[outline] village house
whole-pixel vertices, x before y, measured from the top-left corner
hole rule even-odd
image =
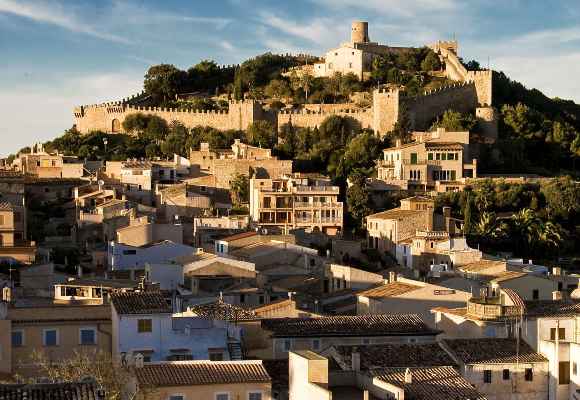
[[[5,328],[0,331],[0,344],[4,349],[7,359],[0,364],[8,366],[8,372],[20,374],[24,376],[34,376],[39,373],[37,364],[32,357],[35,352],[50,361],[62,361],[73,357],[76,353],[87,354],[102,352],[106,354],[111,354],[111,335],[112,331],[110,306],[105,305],[77,302],[58,302],[51,299],[23,298],[8,304],[3,323]],[[10,342],[10,347],[4,344]]]
[[[240,344],[240,328],[226,321],[209,319],[190,312],[174,312],[172,307],[160,292],[125,292],[111,294],[113,354],[114,358],[131,362],[138,354],[142,354],[144,362],[199,359],[206,360],[227,360],[232,358],[228,345],[233,342]]]
[[[235,176],[240,175],[249,177],[254,176],[261,178],[277,179],[285,175],[292,173],[292,160],[280,160],[271,154],[271,150],[252,146],[240,142],[237,138],[232,145],[231,150],[227,149],[214,150],[210,149],[209,143],[201,143],[199,150],[190,150],[190,164],[199,166],[199,171],[203,174],[212,175],[215,179],[215,187],[220,188],[229,189],[232,180]]]
[[[260,360],[232,361],[175,361],[153,362],[145,364],[136,364],[135,373],[134,391],[139,391],[136,398],[151,400],[190,400],[195,399],[228,400],[271,400],[271,378]]]
[[[416,196],[401,200],[401,205],[397,208],[373,214],[366,217],[367,237],[368,247],[395,258],[399,264],[405,267],[413,268],[425,275],[431,271],[430,267],[435,264],[436,260],[432,254],[437,254],[436,245],[441,244],[441,261],[449,259],[450,267],[454,266],[444,243],[462,232],[462,221],[452,218],[450,207],[444,207],[442,215],[434,213],[434,200],[428,197]]]
[[[249,225],[249,215],[228,215],[230,216],[211,217],[197,217],[193,218],[193,241],[196,247],[205,249],[203,251],[212,251],[215,247],[215,241],[235,234],[240,233],[247,229]]]
[[[343,203],[338,201],[339,191],[339,186],[332,186],[330,180],[325,177],[301,174],[294,174],[277,179],[264,179],[254,178],[250,179],[250,213],[251,221],[256,225],[265,229],[286,233],[293,229],[304,229],[308,232],[321,232],[331,235],[336,235],[343,231]]]
[[[532,349],[525,341],[512,338],[483,338],[479,339],[465,339],[443,340],[441,344],[459,366],[461,375],[474,385],[478,391],[484,394],[488,400],[516,400],[520,399],[543,400],[548,399],[548,380],[549,376],[548,359]]]
[[[330,357],[326,357],[311,351],[298,350],[289,352],[289,399],[329,400],[342,398],[352,400],[375,399],[388,400],[392,399],[433,400],[486,400],[485,396],[479,392],[465,379],[458,372],[453,366],[431,366],[387,367],[390,361],[377,365],[372,369],[361,368],[361,354],[353,352],[351,364],[348,369],[335,369],[336,360]],[[410,351],[414,354],[425,354],[421,352]],[[381,349],[375,347],[380,354]],[[438,353],[444,353],[439,348]],[[400,349],[402,353],[406,349]]]
[[[84,174],[84,164],[77,157],[69,156],[64,156],[63,154],[46,152],[42,144],[35,144],[32,148],[30,153],[19,153],[17,157],[13,162],[13,166],[15,170],[27,175],[33,176],[39,178],[81,178]]]
[[[324,316],[316,318],[286,318],[264,319],[260,323],[265,336],[265,343],[259,354],[265,359],[288,358],[288,351],[305,350],[320,351],[330,346],[394,343],[417,343],[434,342],[440,331],[429,328],[417,314],[377,314],[375,315],[341,316]]]
[[[120,270],[143,269],[146,263],[152,264],[157,263],[169,262],[177,257],[192,254],[196,251],[194,248],[183,244],[173,242],[169,240],[164,240],[140,246],[134,246],[112,241],[108,243],[107,258],[107,263],[110,270]]]
[[[438,192],[455,191],[463,188],[468,178],[477,178],[477,160],[470,158],[469,147],[469,132],[448,132],[443,128],[439,128],[434,132],[416,132],[412,134],[413,142],[403,144],[398,140],[395,147],[388,148],[383,150],[383,158],[377,162],[377,179],[384,181],[389,190],[432,191]]]
[[[471,296],[471,293],[419,281],[397,277],[395,273],[391,273],[391,277],[389,283],[360,292],[356,293],[357,300],[356,311],[357,315],[370,315],[396,312],[405,314],[416,313],[432,328],[436,328],[435,319],[431,311],[432,307],[442,306],[452,308],[463,306]]]

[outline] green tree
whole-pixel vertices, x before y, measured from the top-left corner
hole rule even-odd
[[[265,95],[270,98],[278,98],[276,99],[288,97],[290,94],[290,88],[288,84],[285,80],[281,79],[274,79],[265,87],[264,92]]]
[[[189,136],[189,132],[187,128],[181,123],[177,121],[173,121],[170,126],[168,135],[161,145],[161,151],[165,156],[170,157],[176,154],[183,156],[187,156],[189,150],[187,146]]]
[[[144,85],[145,92],[157,103],[174,100],[177,93],[179,93],[186,81],[187,77],[186,73],[172,65],[166,64],[151,66],[145,76]]]
[[[359,231],[363,231],[365,227],[365,219],[372,211],[372,203],[366,181],[366,177],[364,173],[360,171],[354,171],[349,177],[349,186],[347,190],[347,205],[349,214],[352,220],[355,230]]]
[[[580,187],[571,177],[562,177],[560,178],[553,179],[541,186],[541,192],[546,201],[546,210],[549,216],[553,218],[558,218],[562,220],[568,219],[572,213],[580,213]]]
[[[463,230],[464,234],[468,235],[472,233],[473,228],[472,223],[473,225],[472,207],[472,203],[471,194],[467,193],[465,204],[463,210],[464,226]]]
[[[444,128],[448,131],[454,132],[463,131],[472,131],[477,124],[477,120],[470,114],[463,114],[453,110],[448,110],[444,112],[441,118],[436,120],[436,122],[432,125],[431,129],[433,130],[437,128]]]
[[[230,193],[232,202],[235,207],[241,207],[245,203],[249,202],[249,180],[247,176],[241,174],[237,174],[233,176],[230,185]]]
[[[421,70],[425,72],[429,72],[438,70],[441,68],[441,64],[438,56],[433,51],[429,51],[426,56],[421,63]]]
[[[252,145],[267,148],[272,148],[276,142],[276,133],[274,128],[272,124],[268,121],[263,120],[259,120],[252,123],[248,128],[246,132],[247,141]]]

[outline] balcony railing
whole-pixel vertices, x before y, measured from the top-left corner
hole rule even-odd
[[[340,202],[295,202],[294,205],[295,208],[342,208],[342,203]]]
[[[295,187],[295,191],[300,193],[301,192],[331,192],[339,194],[339,190],[340,190],[338,186],[310,186],[300,185]]]

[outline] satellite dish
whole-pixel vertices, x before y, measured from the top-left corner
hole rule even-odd
[[[103,186],[104,185],[104,181],[102,180],[98,180],[98,184],[99,186]]]

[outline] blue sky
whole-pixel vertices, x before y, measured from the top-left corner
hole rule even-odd
[[[225,65],[237,62],[266,51],[281,52],[306,52],[318,55],[348,38],[351,19],[369,20],[371,40],[387,44],[420,46],[441,39],[458,38],[461,55],[466,59],[477,59],[486,66],[489,58],[492,68],[504,71],[529,87],[536,87],[549,95],[580,101],[580,2],[576,0],[274,0],[171,0],[157,1],[135,0],[43,0],[0,0],[0,134],[3,140],[0,155],[7,154],[33,142],[51,139],[72,125],[72,109],[74,105],[118,99],[141,90],[143,76],[149,65],[163,62],[186,68],[207,57]]]

